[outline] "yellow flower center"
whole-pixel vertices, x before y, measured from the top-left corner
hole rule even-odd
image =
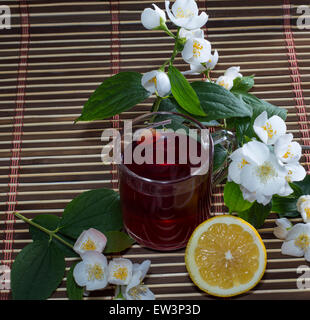
[[[257,167],[256,172],[257,176],[259,176],[262,183],[267,183],[269,179],[277,176],[277,174],[272,164],[266,161],[262,165]]]
[[[200,56],[201,55],[200,51],[204,48],[203,47],[199,42],[195,41],[193,45],[193,56],[196,58]]]
[[[308,220],[310,217],[310,207],[307,207],[304,209],[306,214]]]
[[[125,280],[127,278],[128,272],[127,268],[125,267],[119,267],[113,274],[114,277],[119,280]]]
[[[290,170],[289,169],[288,174],[285,178],[286,181],[290,183],[292,182],[292,180],[290,176],[291,175],[293,174],[292,170]]]
[[[270,123],[268,121],[265,126],[261,127],[267,132],[268,135],[268,138],[271,139],[277,132],[275,129],[274,131]]]
[[[151,83],[154,83],[156,87],[157,81],[156,77],[154,77],[148,81]]]
[[[240,164],[240,168],[242,169],[245,165],[250,164],[243,158]]]
[[[306,234],[301,234],[296,238],[295,242],[295,245],[300,248],[304,250],[308,248],[310,244],[310,239],[308,235]]]
[[[184,11],[180,6],[177,10],[176,15],[174,15],[178,18],[188,18],[194,16],[194,13],[190,10],[188,9]]]
[[[133,288],[129,290],[129,294],[136,300],[140,300],[141,299],[141,295],[146,293],[147,291],[146,287],[143,285],[139,285],[135,287],[133,287]]]
[[[91,250],[91,251],[96,250],[96,246],[94,242],[95,241],[93,241],[89,238],[84,242],[82,243],[81,248],[86,251]]]
[[[292,158],[293,154],[291,152],[291,145],[289,145],[288,148],[287,152],[283,155],[284,160],[285,159]]]
[[[218,84],[228,90],[229,84],[230,83],[227,83],[223,80],[221,80]]]
[[[104,272],[102,268],[99,264],[94,264],[94,265],[89,267],[88,272],[88,279],[89,281],[96,280],[102,280],[104,276]]]

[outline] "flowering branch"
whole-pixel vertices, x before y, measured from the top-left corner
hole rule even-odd
[[[217,50],[213,51],[211,43],[205,37],[202,28],[209,18],[205,12],[200,13],[195,0],[176,0],[170,8],[170,1],[165,1],[165,11],[153,4],[153,8],[146,8],[141,15],[142,25],[149,30],[162,30],[174,40],[174,46],[170,57],[157,69],[146,72],[142,75],[134,72],[122,72],[104,81],[88,100],[84,107],[79,121],[99,120],[108,118],[127,110],[153,95],[156,97],[151,111],[166,111],[189,114],[207,126],[217,126],[234,132],[236,137],[238,149],[231,154],[226,150],[225,157],[221,156],[221,148],[215,148],[214,162],[221,158],[220,167],[230,161],[228,179],[231,183],[226,189],[226,196],[230,192],[240,193],[241,199],[253,205],[246,210],[261,211],[265,213],[261,216],[267,216],[270,210],[270,203],[275,195],[282,197],[289,195],[293,192],[290,186],[291,181],[299,181],[303,179],[306,172],[298,162],[301,154],[301,148],[297,143],[292,141],[292,135],[286,133],[285,122],[287,111],[258,98],[249,92],[254,85],[254,75],[244,76],[240,71],[240,66],[231,66],[221,76],[213,81],[210,75],[211,71],[216,67],[219,57]],[[180,52],[184,61],[188,64],[189,68],[181,73],[174,65],[175,59]],[[190,83],[186,78],[187,75],[204,75],[206,79]],[[177,28],[177,33],[173,34],[166,25],[166,13],[170,20]],[[243,217],[250,216],[250,212],[243,213]],[[232,184],[238,185],[236,189]]]

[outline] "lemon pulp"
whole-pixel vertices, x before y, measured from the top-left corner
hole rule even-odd
[[[200,272],[201,277],[208,283],[212,285],[216,285],[224,289],[228,289],[240,284],[244,284],[250,281],[258,268],[259,251],[257,245],[253,242],[252,237],[248,232],[243,230],[240,226],[234,224],[230,225],[217,223],[212,225],[208,230],[201,235],[198,241],[198,245],[195,251],[195,260]],[[224,235],[226,241],[222,241]]]
[[[189,241],[186,251],[185,259],[187,268],[194,283],[203,290],[211,294],[221,296],[232,296],[246,291],[258,283],[264,272],[266,264],[266,251],[263,243],[257,231],[250,225],[242,219],[231,216],[219,216],[206,221],[196,228]]]

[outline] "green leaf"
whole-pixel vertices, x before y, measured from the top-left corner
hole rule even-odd
[[[303,189],[298,185],[297,185],[294,183],[289,183],[290,187],[292,188],[293,192],[290,196],[289,194],[290,197],[295,197],[297,199],[301,196],[308,193],[304,192],[306,193],[303,192],[306,191],[303,187]],[[301,183],[303,183],[302,181]]]
[[[297,198],[293,197],[282,197],[275,195],[274,195],[272,199],[272,211],[287,216],[285,215],[289,214],[289,216],[296,216],[300,215],[297,210]]]
[[[118,231],[109,231],[111,232],[106,232],[105,234],[107,238],[107,244],[104,250],[104,253],[118,253],[125,250],[126,249],[131,247],[135,242],[132,238],[129,237],[126,233]]]
[[[224,201],[225,205],[229,208],[229,212],[241,212],[246,210],[250,208],[250,207],[254,204],[244,199],[241,191],[239,185],[233,182],[227,182],[224,188]]]
[[[39,240],[27,245],[17,256],[13,264],[11,274],[11,286],[13,299],[18,300],[43,300],[49,298],[59,285],[63,278],[65,270],[65,262],[63,253],[60,250],[54,243],[46,240]]]
[[[35,217],[32,221],[47,229],[52,231],[56,230],[59,225],[60,219],[59,217],[55,215],[45,214],[43,215],[39,215]],[[35,227],[36,226],[29,225],[29,230],[33,240],[35,241],[38,240],[49,240],[49,235]],[[79,255],[70,248],[58,240],[54,238],[52,240],[58,248],[62,251],[66,258],[67,257],[76,257]],[[59,236],[69,243],[73,245],[74,245],[74,241],[58,233],[56,234]]]
[[[201,109],[200,102],[195,91],[193,89],[187,80],[181,72],[173,66],[169,66],[168,73],[171,85],[171,91],[173,96],[180,106],[185,110],[191,114],[201,116],[205,116],[205,112]]]
[[[260,228],[264,223],[265,219],[269,216],[271,208],[271,204],[269,204],[265,206],[256,202],[247,210],[242,212],[238,212],[238,216],[251,224],[256,228]]]
[[[95,91],[90,97],[84,106],[81,116],[75,121],[86,121],[107,119],[129,109],[139,103],[143,101],[151,95],[142,85],[141,82],[142,74],[135,72],[121,72],[105,80]]]
[[[73,238],[77,238],[85,229],[94,228],[104,233],[108,231],[114,231],[122,229],[122,215],[119,194],[112,190],[103,188],[88,191],[81,194],[72,200],[66,207],[59,225],[60,229],[59,232]]]
[[[83,296],[84,288],[79,286],[75,281],[73,274],[74,269],[77,263],[78,265],[79,261],[78,261],[73,264],[67,274],[66,289],[67,287],[67,295],[70,300],[82,300],[83,298]]]
[[[207,82],[202,82],[198,81],[192,83],[192,87],[196,92],[200,101],[201,106],[204,111],[207,115],[208,121],[213,120],[226,119],[234,117],[252,117],[252,109],[247,105],[243,102],[241,98],[238,98],[229,91],[218,85],[213,83]]]
[[[234,129],[236,133],[236,135],[237,141],[239,146],[241,146],[250,138],[252,138],[256,136],[254,131],[253,129],[252,122],[251,118],[247,117],[243,118],[233,118],[227,119],[227,124],[229,129]]]
[[[290,183],[290,187],[292,188],[294,192],[290,195],[286,197],[282,197],[277,195],[274,195],[272,199],[272,211],[273,211],[279,214],[279,216],[284,217],[296,217],[300,216],[300,214],[297,210],[297,202],[299,197],[303,195],[310,194],[310,175],[306,176],[304,180],[298,182]]]
[[[214,150],[213,165],[213,172],[217,171],[218,169],[222,167],[226,160],[228,156],[228,152],[222,145],[218,144],[214,146]]]
[[[309,195],[310,193],[310,175],[307,175],[303,181],[294,182],[293,184],[298,186],[300,189],[302,193],[301,195]]]
[[[254,76],[245,76],[243,77],[238,77],[234,79],[233,86],[231,90],[232,92],[236,91],[241,92],[248,92],[254,85]]]
[[[267,102],[267,101],[262,100],[249,93],[232,92],[238,98],[242,100],[247,105],[251,107],[252,107],[253,113],[252,122],[251,126],[253,124],[255,119],[259,115],[264,111],[266,111],[268,115],[268,118],[273,117],[271,116],[276,115],[280,117],[284,120],[286,119],[287,114],[287,110],[283,108],[280,108]]]
[[[165,121],[166,120],[170,120],[171,122],[170,124],[166,124],[163,126],[158,128],[164,128],[162,127],[169,128],[175,130],[182,128],[186,130],[186,132],[189,128],[182,124],[184,123],[185,119],[180,116],[174,115],[168,115],[163,114],[159,115],[156,115],[155,122]],[[174,112],[181,113],[182,113],[181,109],[177,103],[174,98],[169,98],[162,100],[159,106],[158,111]]]
[[[171,98],[167,98],[161,101],[158,111],[161,111],[174,112],[186,115],[191,117],[197,120],[201,123],[206,126],[220,126],[219,122],[218,122],[214,120],[210,121],[207,117],[195,116],[187,112],[180,107],[176,100],[172,97]],[[178,126],[177,125],[181,123],[180,118],[181,117],[169,116],[170,119],[172,119],[172,124],[176,127]],[[182,122],[186,121],[185,120],[184,118]]]
[[[284,217],[289,218],[293,218],[300,217],[300,213],[297,211],[293,212],[288,212],[278,213],[278,215],[280,218]]]

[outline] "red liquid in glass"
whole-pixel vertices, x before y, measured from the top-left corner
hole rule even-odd
[[[191,168],[193,167],[188,160],[186,164],[179,164],[179,142],[176,138],[175,149],[168,150],[175,153],[176,164],[167,164],[167,137],[163,137],[153,142],[154,164],[128,164],[124,167],[120,169],[120,190],[122,205],[124,225],[129,235],[141,245],[158,250],[173,250],[185,247],[195,227],[210,216],[211,177],[209,172],[203,175],[197,175],[191,176]],[[164,150],[165,160],[163,164],[155,164],[156,149],[161,148]],[[133,151],[137,145],[137,142],[133,142],[132,147]],[[200,143],[196,141],[198,149],[200,151]],[[151,181],[146,181],[140,177],[151,179]],[[187,137],[187,144],[192,139]],[[128,169],[137,176],[132,175],[127,169]]]

